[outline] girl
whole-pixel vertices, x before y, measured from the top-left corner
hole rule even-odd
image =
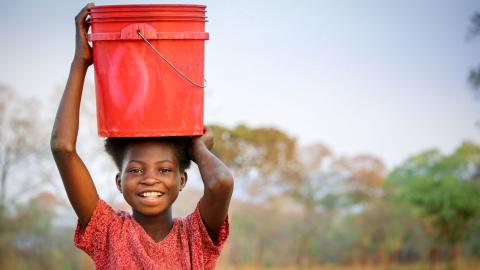
[[[92,257],[98,269],[213,269],[222,247],[229,234],[229,226],[227,214],[233,187],[233,177],[227,167],[210,152],[213,142],[212,132],[206,127],[204,135],[192,138],[180,137],[158,138],[125,138],[107,139],[105,144],[107,152],[111,155],[119,170],[115,180],[117,187],[132,208],[132,214],[120,211],[116,212],[99,197],[89,172],[76,152],[76,143],[79,121],[79,109],[82,90],[86,71],[92,63],[92,51],[87,41],[86,37],[90,24],[86,17],[93,4],[89,3],[76,17],[76,47],[68,81],[57,114],[51,138],[51,149],[70,202],[78,217],[78,223],[73,243]],[[188,181],[186,171],[191,159],[198,165],[204,185],[204,193],[193,213],[184,218],[173,219],[171,208],[179,193]]]

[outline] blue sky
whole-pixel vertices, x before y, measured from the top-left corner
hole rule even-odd
[[[475,100],[466,80],[469,69],[480,62],[480,37],[470,42],[465,39],[471,15],[480,9],[480,1],[305,1],[190,1],[206,4],[209,20],[207,27],[211,39],[206,43],[205,75],[208,82],[205,104],[205,119],[207,123],[218,123],[230,126],[240,123],[275,126],[298,138],[302,144],[322,141],[339,154],[351,155],[369,153],[380,157],[391,167],[398,164],[412,154],[434,147],[450,152],[466,138],[479,142],[480,128],[474,126],[480,118],[480,100]],[[0,32],[3,41],[0,45],[0,81],[26,96],[50,97],[52,89],[65,84],[74,48],[74,16],[87,1],[2,1],[0,5]],[[96,4],[135,3],[139,1],[97,1]],[[179,1],[156,1],[156,3],[183,3]],[[91,69],[86,80],[93,81]]]

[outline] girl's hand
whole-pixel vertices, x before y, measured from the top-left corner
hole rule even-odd
[[[208,126],[204,126],[204,134],[200,136],[193,137],[192,139],[191,156],[195,162],[198,151],[201,151],[202,148],[205,147],[209,150],[211,150],[214,144],[213,132],[211,130]]]
[[[94,5],[94,3],[89,3],[81,10],[75,18],[76,28],[76,43],[74,61],[78,60],[83,62],[87,64],[87,67],[93,63],[93,56],[92,49],[88,43],[87,38],[87,33],[90,27],[90,18],[87,18],[88,14],[90,10]]]

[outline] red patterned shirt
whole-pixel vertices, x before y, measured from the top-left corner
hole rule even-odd
[[[167,236],[159,242],[155,242],[145,231],[141,225],[134,220],[131,215],[123,211],[115,211],[100,198],[98,203],[86,228],[82,228],[78,223],[74,239],[75,246],[85,251],[93,260],[97,269],[201,269],[214,269],[221,250],[229,234],[229,225],[227,217],[221,228],[218,240],[214,243],[211,239],[201,218],[198,205],[193,213],[184,218],[176,218],[173,227]]]

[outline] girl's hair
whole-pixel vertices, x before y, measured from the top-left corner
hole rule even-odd
[[[105,139],[104,145],[106,152],[110,155],[118,169],[121,170],[122,161],[123,159],[128,145],[132,143],[141,142],[146,142],[153,141],[157,142],[166,143],[170,145],[174,151],[174,153],[179,163],[180,172],[184,172],[187,168],[188,169],[191,163],[191,158],[189,154],[189,150],[191,143],[191,137],[182,137],[179,136],[175,137],[139,137],[117,138],[109,138]]]

